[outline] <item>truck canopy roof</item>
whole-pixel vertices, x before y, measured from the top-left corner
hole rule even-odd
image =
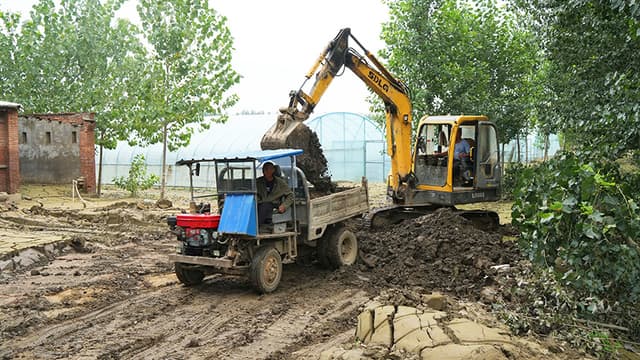
[[[270,160],[274,160],[286,157],[299,155],[303,153],[303,150],[299,149],[277,149],[275,150],[266,150],[247,152],[242,153],[225,155],[214,158],[204,159],[179,160],[175,165],[187,165],[200,162],[209,162],[219,160],[257,160],[258,162],[262,162]]]

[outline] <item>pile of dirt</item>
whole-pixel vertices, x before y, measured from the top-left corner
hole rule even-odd
[[[317,134],[302,122],[308,116],[297,111],[296,116],[302,116],[295,121],[290,113],[285,111],[279,115],[276,123],[265,135],[260,143],[263,150],[287,148],[298,149],[302,149],[304,153],[297,157],[297,165],[305,174],[307,180],[313,184],[316,190],[325,193],[332,193],[335,189],[335,184],[332,183],[328,171],[328,164],[319,140]],[[284,145],[282,141],[275,141],[275,138],[284,138]]]
[[[494,277],[498,271],[494,266],[514,263],[522,258],[516,244],[510,241],[503,241],[500,232],[486,232],[475,228],[471,222],[449,209],[440,209],[432,213],[412,220],[408,220],[380,231],[358,231],[358,237],[363,265],[359,268],[369,280],[366,284],[377,289],[392,287],[419,287],[431,291],[435,290],[475,300],[479,299],[483,288],[494,284]]]
[[[335,184],[332,183],[331,178],[328,174],[328,165],[316,133],[312,131],[306,126],[300,126],[297,128],[304,128],[307,134],[302,136],[296,136],[296,139],[302,139],[307,135],[309,140],[306,145],[302,144],[304,150],[303,154],[297,157],[297,166],[301,168],[307,178],[314,186],[317,191],[328,193],[335,191]],[[292,145],[295,147],[299,147],[301,145]]]

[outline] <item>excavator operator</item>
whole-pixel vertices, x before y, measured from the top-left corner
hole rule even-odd
[[[462,139],[462,132],[458,131],[456,134],[455,144],[454,149],[454,159],[457,160],[463,160],[463,158],[469,158],[470,146],[470,145],[466,139]]]
[[[467,140],[462,138],[462,131],[458,130],[456,134],[454,149],[454,182],[459,179],[464,183],[468,183],[470,181],[471,173],[472,166],[470,156],[470,152],[471,146]]]

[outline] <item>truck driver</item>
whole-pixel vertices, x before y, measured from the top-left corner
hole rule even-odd
[[[294,200],[293,193],[286,182],[282,178],[275,176],[276,168],[274,162],[268,161],[262,165],[263,176],[256,178],[258,209],[258,224],[270,224],[272,219],[273,209],[277,209],[279,213],[284,213],[288,207],[292,204]]]

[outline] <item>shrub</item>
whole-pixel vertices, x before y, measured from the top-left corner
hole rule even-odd
[[[526,164],[518,163],[512,163],[505,167],[504,176],[502,180],[502,195],[504,199],[510,200],[514,199],[514,193],[517,184],[524,171],[528,167]]]
[[[519,179],[514,192],[513,223],[521,232],[521,247],[535,265],[552,268],[561,284],[574,290],[579,298],[579,313],[586,314],[605,313],[615,307],[617,312],[622,308],[633,309],[640,297],[640,249],[638,242],[640,235],[640,215],[637,190],[633,191],[635,185],[629,186],[629,181],[636,181],[631,174],[623,175],[615,161],[594,161],[587,163],[575,154],[565,153],[543,164],[525,169]]]
[[[130,192],[131,197],[137,197],[139,190],[145,190],[150,188],[159,181],[159,177],[154,174],[147,174],[147,168],[144,155],[140,154],[135,156],[131,164],[129,172],[127,177],[117,177],[113,179],[115,186],[119,188]]]

